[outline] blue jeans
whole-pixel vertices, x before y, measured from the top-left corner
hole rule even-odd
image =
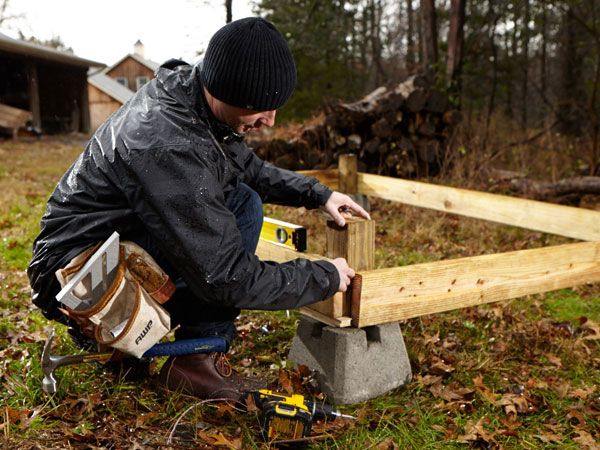
[[[163,305],[171,317],[171,326],[180,325],[175,334],[176,340],[212,336],[222,336],[230,344],[236,336],[235,319],[240,313],[239,309],[210,304],[200,297],[194,294],[175,268],[171,266],[161,253],[153,238],[148,234],[141,235],[123,237],[135,242],[144,248],[169,275],[176,285],[175,294]],[[227,194],[225,206],[235,215],[237,226],[241,234],[242,244],[247,251],[254,253],[257,246],[263,221],[262,201],[257,193],[245,184],[241,183],[237,189]]]

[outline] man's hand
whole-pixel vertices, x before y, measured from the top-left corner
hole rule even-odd
[[[345,224],[345,218],[351,217],[353,212],[359,216],[369,220],[371,219],[369,214],[359,205],[355,202],[349,196],[336,191],[334,191],[326,203],[320,208],[329,214],[338,225],[343,227]]]
[[[351,280],[355,275],[355,271],[348,266],[346,259],[342,258],[337,258],[331,261],[335,266],[338,271],[340,282],[338,289],[338,292],[346,292],[350,284]]]

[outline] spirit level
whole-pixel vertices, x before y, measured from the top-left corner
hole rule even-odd
[[[301,226],[270,218],[265,217],[263,223],[260,235],[260,238],[295,250],[303,253],[307,247],[307,237],[306,228]]]

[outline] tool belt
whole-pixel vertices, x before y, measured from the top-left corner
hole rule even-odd
[[[114,277],[98,301],[86,309],[74,309],[64,306],[61,311],[79,325],[82,333],[86,336],[95,340],[102,347],[111,347],[125,353],[139,358],[170,331],[170,318],[168,313],[161,305],[167,301],[175,291],[175,286],[169,277],[146,251],[136,244],[128,241],[122,241],[119,245],[119,261]],[[83,252],[71,260],[67,266],[56,271],[56,277],[63,288],[103,243],[99,243]],[[74,295],[83,298],[91,297],[90,287],[83,279],[73,291]]]

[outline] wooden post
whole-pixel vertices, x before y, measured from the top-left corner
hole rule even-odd
[[[328,221],[326,233],[327,247],[327,257],[331,259],[342,257],[346,259],[351,267],[356,271],[373,269],[374,263],[375,222],[356,218],[348,218],[346,226],[340,227],[333,221]],[[338,165],[339,173],[339,191],[348,194],[358,194],[358,184],[357,157],[353,154],[345,154],[340,156]],[[346,298],[345,294],[338,293],[331,299],[317,303],[308,307],[324,316],[336,319],[350,316],[352,312],[350,298]]]
[[[338,170],[339,168],[339,191],[350,195],[358,193],[358,180],[357,157],[355,154],[345,154],[339,156]]]
[[[375,241],[375,222],[372,220],[366,220],[358,218],[350,218],[346,220],[346,225],[342,228],[333,221],[328,221],[326,232],[327,251],[326,256],[331,259],[342,257],[346,259],[350,267],[357,272],[374,269]],[[334,297],[332,310],[336,318],[336,313],[342,316],[350,316],[352,313],[351,299],[345,294],[341,296]]]
[[[87,75],[85,72],[81,82],[79,98],[81,117],[81,121],[79,125],[79,131],[83,133],[89,133],[91,129],[91,125],[90,110],[88,90]]]
[[[34,62],[28,61],[27,66],[28,90],[30,110],[33,116],[32,122],[32,126],[40,130],[42,129],[40,104],[39,89],[39,83],[37,73],[37,68]]]
[[[340,227],[333,221],[328,221],[326,232],[327,251],[326,256],[332,259],[342,257],[346,259],[350,267],[357,271],[374,269],[375,222],[356,218],[346,219],[346,227]],[[344,154],[339,157],[338,167],[339,171],[339,191],[349,195],[356,195],[358,191],[358,162],[356,154]],[[345,294],[336,296],[332,300],[332,309],[333,317],[346,316],[351,315],[351,301]]]
[[[327,251],[326,256],[331,259],[342,257],[346,259],[350,267],[357,271],[371,270],[374,268],[375,240],[375,222],[372,220],[365,220],[361,218],[347,218],[345,227],[341,227],[333,221],[328,221],[326,232]]]

